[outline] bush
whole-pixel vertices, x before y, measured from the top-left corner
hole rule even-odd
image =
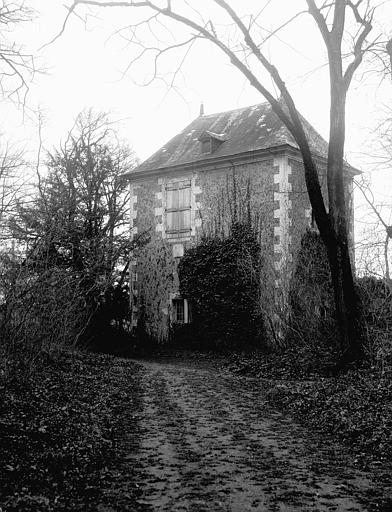
[[[3,375],[12,374],[16,366],[27,374],[32,370],[39,359],[49,354],[53,354],[61,347],[65,345],[73,345],[77,343],[90,316],[90,311],[85,302],[84,287],[78,275],[73,272],[65,272],[55,267],[38,273],[33,272],[23,264],[18,264],[9,260],[4,264],[2,278],[0,284],[3,302],[1,307],[0,328],[0,350],[3,363],[2,371]]]
[[[97,300],[97,304],[88,326],[82,338],[82,342],[93,350],[110,354],[125,355],[129,352],[131,334],[130,301],[129,288],[127,284],[119,284],[117,283],[109,286],[105,292],[101,294]]]
[[[187,298],[192,308],[192,324],[183,328],[177,335],[177,339],[182,338],[183,343],[187,341],[194,348],[223,348],[252,345],[262,336],[263,328],[259,305],[260,287],[260,267],[261,261],[260,246],[253,230],[246,224],[234,224],[228,238],[204,238],[198,246],[187,251],[179,265],[180,292],[182,296]]]
[[[392,366],[392,292],[384,281],[371,276],[366,276],[357,279],[357,289],[361,302],[366,340],[366,348],[368,357],[373,364],[388,365]]]
[[[319,234],[314,230],[309,229],[302,238],[296,266],[290,289],[290,318],[288,334],[289,343],[301,347],[311,358],[330,357],[338,348],[335,342],[338,338],[336,324],[334,318],[334,309],[333,292],[326,250]]]
[[[92,283],[89,277],[71,269],[54,266],[37,269],[26,261],[19,262],[4,254],[0,259],[0,294],[1,298],[0,313],[0,376],[7,378],[18,370],[27,375],[32,372],[40,359],[54,355],[65,346],[83,346],[111,353],[121,351],[130,335],[126,334],[129,311],[129,296],[127,286],[111,286],[98,282]]]

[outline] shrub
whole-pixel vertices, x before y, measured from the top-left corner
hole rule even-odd
[[[54,266],[37,270],[29,265],[27,261],[20,262],[5,255],[0,255],[0,326],[0,376],[7,378],[17,370],[26,375],[32,372],[38,361],[54,355],[65,346],[69,347],[79,345],[111,353],[119,350],[121,344],[124,345],[129,318],[129,295],[127,286],[108,285],[104,282],[93,282],[81,273],[71,269]]]
[[[383,366],[387,363],[392,365],[392,292],[385,282],[381,279],[376,278],[372,276],[365,276],[357,279],[357,289],[360,297],[363,315],[367,354],[372,363],[380,364]]]
[[[3,376],[11,375],[18,367],[22,372],[27,374],[32,370],[39,359],[55,352],[63,345],[74,345],[78,340],[89,318],[90,310],[86,307],[83,284],[78,275],[72,272],[64,272],[57,268],[51,268],[37,274],[32,272],[23,265],[8,261],[8,269],[3,264],[3,273],[0,280],[2,299],[0,323],[0,350],[3,363],[1,370]]]
[[[288,334],[289,342],[301,346],[313,357],[319,357],[336,349],[337,332],[334,317],[334,311],[333,292],[328,261],[325,247],[317,231],[309,229],[303,236],[298,254],[296,267],[290,287],[290,318]]]
[[[192,325],[185,327],[187,339],[193,339],[194,344],[208,348],[222,348],[236,346],[243,347],[254,343],[261,336],[263,331],[259,305],[260,285],[260,267],[261,261],[260,246],[253,230],[247,224],[234,224],[228,238],[204,238],[198,246],[188,250],[179,264],[180,294],[187,298],[192,308]],[[182,335],[178,333],[177,338]]]
[[[109,286],[97,299],[97,305],[82,339],[83,342],[93,350],[111,354],[125,355],[129,352],[131,324],[130,309],[130,301],[129,288],[128,284],[115,283]]]

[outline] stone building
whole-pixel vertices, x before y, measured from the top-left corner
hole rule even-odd
[[[147,333],[157,341],[167,340],[174,324],[190,322],[190,309],[186,297],[180,297],[177,270],[178,262],[188,247],[197,243],[202,236],[211,235],[226,236],[233,222],[249,221],[258,234],[263,256],[263,299],[260,307],[271,320],[270,325],[285,306],[288,286],[302,234],[312,223],[312,214],[305,186],[302,159],[297,144],[289,132],[267,103],[211,115],[201,115],[129,175],[131,192],[130,213],[130,227],[131,237],[149,231],[151,241],[133,254],[130,276],[132,296],[133,326],[142,321]],[[309,123],[303,120],[314,157],[319,167],[321,182],[325,189],[325,173],[328,145]],[[352,186],[356,171],[347,165],[346,177],[351,233],[353,229]]]

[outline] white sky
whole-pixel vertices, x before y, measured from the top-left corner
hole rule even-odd
[[[145,158],[197,116],[201,100],[205,105],[206,113],[218,112],[265,101],[251,88],[226,59],[202,42],[191,51],[178,84],[179,94],[168,90],[164,83],[155,83],[147,87],[136,86],[134,82],[143,82],[145,75],[151,72],[151,65],[140,66],[130,71],[124,79],[121,74],[136,51],[132,48],[126,48],[116,39],[108,39],[113,27],[119,27],[125,18],[131,19],[131,9],[107,9],[101,11],[102,20],[92,20],[87,31],[79,19],[72,17],[64,34],[55,42],[39,52],[40,60],[48,68],[48,74],[36,77],[29,94],[28,105],[34,107],[38,105],[46,112],[47,122],[45,136],[48,144],[55,144],[72,125],[73,118],[85,107],[111,111],[113,119],[123,119],[120,128],[121,135],[129,141],[141,159]],[[328,134],[328,82],[325,68],[303,76],[326,61],[318,34],[309,32],[312,22],[306,14],[297,25],[294,34],[289,31],[282,37],[284,44],[276,49],[276,58],[284,67],[284,76],[292,90],[299,109],[325,138]],[[361,150],[369,128],[376,120],[378,106],[389,101],[391,90],[390,84],[378,86],[376,77],[366,82],[354,83],[348,100],[347,117],[347,151]],[[32,25],[24,25],[18,35],[34,53],[58,32],[66,13],[63,0],[36,0],[32,3],[39,13]],[[275,18],[282,17],[282,7],[292,6],[292,10],[305,3],[299,0],[273,0],[268,21],[271,25]],[[7,122],[17,127],[13,134],[23,133],[18,123],[21,119],[13,109],[7,109]],[[236,1],[232,4],[248,5],[256,13],[259,0]],[[177,63],[174,59],[165,66],[174,69]],[[287,8],[283,18],[288,17],[290,13]],[[302,31],[296,29],[302,26]]]
[[[203,100],[206,114],[258,103],[264,100],[229,63],[227,59],[205,43],[197,44],[192,48],[178,81],[178,92],[169,89],[160,81],[146,87],[138,86],[151,71],[151,59],[137,66],[123,78],[123,72],[136,50],[109,36],[134,14],[132,9],[107,9],[99,11],[101,19],[91,19],[87,29],[79,18],[72,17],[64,34],[52,44],[39,51],[39,47],[50,40],[59,31],[65,16],[64,0],[29,0],[37,11],[37,17],[33,23],[23,25],[15,35],[33,52],[37,54],[48,70],[48,74],[36,76],[28,95],[27,110],[39,107],[44,111],[46,120],[43,130],[44,146],[49,149],[58,143],[72,126],[73,120],[82,109],[92,107],[100,111],[110,111],[112,119],[120,119],[119,136],[131,145],[142,161],[198,116],[200,104]],[[267,50],[281,69],[300,111],[324,137],[328,138],[329,85],[326,67],[319,66],[325,62],[322,42],[309,15],[305,15],[291,28],[282,33],[281,40],[273,40]],[[379,121],[383,104],[391,104],[392,80],[380,84],[376,76],[364,77],[358,74],[349,94],[347,105],[347,128],[346,151],[349,161],[360,168],[364,168],[361,154],[370,139],[369,132]],[[0,129],[13,139],[25,141],[29,148],[36,148],[37,130],[34,116],[25,115],[24,122],[21,110],[2,101]],[[299,7],[304,7],[304,0],[272,0],[263,20],[264,27],[270,28],[289,17]],[[390,197],[392,172],[374,177],[375,189],[384,197]],[[259,0],[233,0],[231,4],[239,9],[257,12],[261,4]],[[386,2],[381,20],[388,24],[392,19],[392,2]],[[165,70],[175,69],[178,57],[166,58]],[[196,5],[204,8],[207,4],[206,0],[200,0]]]

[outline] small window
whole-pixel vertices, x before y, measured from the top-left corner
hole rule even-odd
[[[211,139],[209,138],[210,139],[205,139],[201,141],[201,151],[203,154],[210,153],[212,152],[212,148]]]
[[[190,310],[189,305],[187,299],[178,298],[172,300],[172,320],[174,324],[185,324],[190,323],[191,319],[190,314]]]
[[[182,180],[184,181],[172,182],[166,185],[166,230],[167,238],[177,238],[190,235],[191,231],[191,180]]]
[[[182,324],[185,323],[184,320],[184,300],[182,299],[177,299],[173,300],[173,322]]]
[[[221,145],[223,143],[227,140],[225,135],[221,133],[220,134],[212,132],[208,130],[204,130],[197,139],[200,141],[200,149],[202,154],[211,154],[215,152]]]

